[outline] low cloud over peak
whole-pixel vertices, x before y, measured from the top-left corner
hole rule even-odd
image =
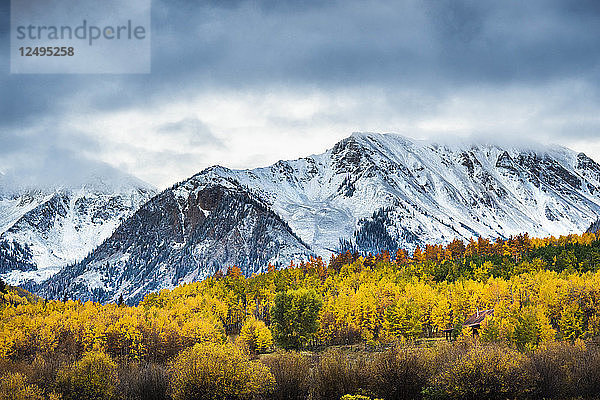
[[[152,74],[143,75],[1,75],[0,169],[5,171],[29,159],[62,159],[64,150],[81,159],[107,163],[163,187],[213,164],[244,168],[321,151],[353,131],[400,132],[421,139],[435,136],[484,137],[503,135],[565,145],[600,159],[600,121],[597,111],[600,106],[600,46],[600,8],[595,1],[416,1],[336,1],[332,2],[260,1],[193,2],[160,0],[153,2],[152,51]],[[1,63],[8,72],[7,48]],[[8,27],[8,13],[2,13],[3,25]],[[8,30],[0,31],[6,47]]]

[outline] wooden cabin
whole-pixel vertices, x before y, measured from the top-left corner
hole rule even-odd
[[[493,316],[494,312],[494,309],[487,309],[489,310],[478,311],[471,316],[463,323],[463,327],[470,327],[473,331],[473,335],[477,335],[481,325],[487,316]]]
[[[462,327],[470,327],[473,332],[474,337],[477,335],[481,325],[487,316],[491,317],[494,313],[494,309],[489,309],[482,311],[478,310],[472,315],[463,322]],[[446,340],[451,341],[452,339],[452,334],[455,328],[451,327],[443,330]]]

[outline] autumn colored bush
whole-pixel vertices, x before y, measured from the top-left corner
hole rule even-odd
[[[371,385],[372,380],[364,357],[358,356],[344,352],[340,350],[328,350],[322,354],[314,372],[313,379],[313,397],[316,399],[328,400],[326,399],[337,399],[346,394],[364,394]]]
[[[57,386],[62,395],[65,400],[111,400],[116,398],[117,370],[117,366],[110,356],[102,352],[96,351],[87,353],[78,361],[73,364],[65,366],[59,370],[57,377]]]
[[[405,399],[419,399],[431,376],[433,358],[431,349],[399,345],[383,352],[377,354],[373,354],[370,363],[370,376],[372,387],[371,391],[378,397],[385,398],[386,400]]]
[[[64,355],[38,355],[30,362],[15,361],[4,359],[0,363],[0,400],[11,399],[51,400],[94,399],[126,400],[249,399],[338,399],[344,396],[350,399],[477,399],[600,399],[600,349],[592,342],[545,342],[532,352],[520,352],[503,344],[483,345],[474,340],[469,342],[442,342],[430,347],[406,343],[371,351],[358,347],[327,350],[321,353],[277,352],[260,356],[260,360],[252,360],[246,352],[231,343],[201,343],[185,350],[171,363],[155,363],[132,361],[127,358],[119,359],[119,365],[104,353],[92,351],[73,363]]]
[[[268,367],[258,361],[252,361],[238,348],[230,343],[219,344],[201,343],[183,351],[173,363],[171,385],[174,400],[184,400],[207,399],[222,400],[253,399],[268,395],[273,392],[275,385],[275,380]]]
[[[62,366],[72,363],[72,357],[60,353],[46,354],[38,354],[31,363],[24,371],[27,375],[30,382],[38,386],[43,392],[45,396],[47,396],[58,391],[57,384],[57,374],[61,367]]]
[[[248,349],[253,354],[265,352],[273,346],[273,340],[271,332],[264,322],[252,316],[247,318],[242,327],[238,338],[242,345]]]
[[[0,400],[44,400],[43,391],[36,385],[29,383],[24,375],[20,373],[9,373],[0,377]]]
[[[271,397],[276,400],[297,400],[306,399],[310,391],[311,377],[311,369],[310,360],[305,356],[297,352],[290,351],[286,352],[279,352],[261,357],[261,362],[268,366],[275,379],[276,383],[275,389]]]
[[[535,368],[540,378],[540,398],[559,399],[582,397],[587,398],[600,398],[600,352],[598,348],[586,346],[583,342],[579,341],[573,344],[565,342],[558,342],[548,343],[538,348],[531,357]]]
[[[503,346],[474,346],[452,365],[448,365],[436,376],[432,379],[431,384],[424,392],[432,398],[438,398],[474,400],[483,398],[492,400],[515,399],[524,399],[532,397],[536,392],[539,378],[533,364],[529,358],[519,352]]]
[[[118,398],[124,400],[166,400],[170,399],[169,390],[169,383],[170,377],[168,369],[165,365],[144,362],[142,363],[127,363],[121,366],[119,370],[119,384],[117,390],[119,394]]]

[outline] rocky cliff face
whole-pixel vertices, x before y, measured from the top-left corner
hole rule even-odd
[[[84,260],[66,269],[38,288],[37,292],[45,296],[56,297],[65,295],[84,300],[108,301],[116,299],[121,294],[130,302],[140,301],[148,292],[173,287],[181,283],[199,280],[220,270],[225,272],[228,267],[239,266],[246,275],[266,270],[269,264],[284,266],[292,260],[300,261],[312,255],[310,249],[294,234],[286,223],[263,203],[228,182],[219,180],[205,185],[191,179],[161,193],[143,206],[117,229],[109,238]]]

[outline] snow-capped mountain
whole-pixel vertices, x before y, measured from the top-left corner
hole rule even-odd
[[[235,264],[242,266],[246,275],[258,271],[274,260],[285,261],[312,253],[326,257],[343,246],[353,246],[363,251],[395,250],[399,246],[411,249],[423,243],[447,243],[455,238],[468,239],[475,236],[504,237],[524,232],[534,236],[556,235],[584,231],[600,214],[600,166],[585,155],[559,146],[506,146],[487,144],[443,144],[413,140],[390,134],[357,133],[339,142],[325,153],[291,161],[280,161],[269,167],[246,170],[232,170],[218,166],[209,168],[164,192],[137,212],[116,231],[114,235],[75,268],[58,275],[43,286],[42,294],[58,296],[64,291],[80,297],[108,300],[123,292],[125,298],[138,299],[149,291],[204,277],[216,269]],[[217,199],[206,207],[206,197]],[[212,189],[220,192],[219,196],[208,195]],[[260,241],[264,234],[269,239]]]
[[[324,153],[292,161],[280,161],[270,167],[248,170],[208,169],[192,178],[200,182],[209,182],[220,176],[236,182],[270,205],[313,250],[322,256],[339,249],[339,239],[351,241],[364,251],[392,250],[398,246],[413,248],[418,244],[448,242],[455,238],[468,239],[475,236],[502,237],[527,232],[534,236],[557,235],[584,231],[600,212],[600,166],[585,155],[559,146],[512,147],[484,144],[462,144],[446,145],[408,139],[402,136],[389,134],[355,133]]]
[[[172,287],[184,282],[200,280],[219,270],[223,271],[232,266],[239,266],[246,275],[266,270],[269,264],[280,265],[305,259],[314,254],[291,230],[287,224],[260,200],[253,197],[236,183],[215,176],[207,185],[191,179],[164,191],[144,205],[118,228],[112,236],[81,262],[62,271],[38,288],[32,288],[45,296],[57,297],[67,294],[72,297],[84,300],[106,301],[115,299],[121,294],[131,302],[139,301],[149,292]]]
[[[74,186],[48,187],[32,189],[0,182],[0,273],[3,279],[12,284],[20,284],[29,280],[40,282],[50,277],[66,265],[81,260],[107,238],[122,221],[155,194],[155,189],[149,185],[130,176],[124,175],[114,176],[108,179],[92,175],[85,184]]]

